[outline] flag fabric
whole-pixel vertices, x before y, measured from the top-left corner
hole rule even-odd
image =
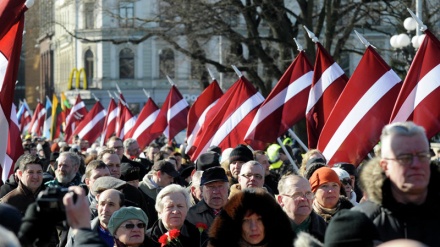
[[[312,85],[309,95],[306,111],[306,123],[308,139],[308,147],[312,149],[316,148],[319,137],[324,126],[337,100],[341,94],[348,80],[348,78],[342,69],[333,59],[321,44],[318,42],[316,43],[317,49],[317,53],[314,67],[314,71]]]
[[[26,134],[28,131],[32,118],[32,112],[29,107],[25,99],[22,103],[20,108],[18,112],[17,113],[17,118],[20,128],[21,135],[22,134]]]
[[[31,122],[29,126],[29,130],[30,134],[36,134],[37,136],[41,136],[42,134],[42,129],[43,129],[46,112],[45,108],[41,102],[38,102],[38,103],[34,111],[34,113]]]
[[[403,84],[391,116],[390,122],[408,121],[409,120],[424,127],[428,138],[434,137],[440,130],[440,107],[438,100],[440,97],[440,42],[429,30],[425,30],[426,35],[423,42],[419,48],[416,54]]]
[[[107,109],[107,113],[105,118],[103,130],[101,136],[100,141],[101,146],[104,146],[106,142],[110,137],[116,133],[116,124],[118,111],[119,111],[117,106],[113,98],[111,98]]]
[[[401,80],[397,75],[371,46],[369,45],[358,66],[349,80],[328,119],[322,131],[317,148],[322,151],[330,166],[337,162],[348,162],[357,166],[379,141],[382,128],[389,122],[390,115],[401,86]]]
[[[43,135],[41,135],[47,139],[50,139],[51,135],[52,119],[52,103],[49,98],[49,97],[46,96],[46,107],[45,105],[46,114],[43,127]]]
[[[69,114],[66,118],[65,131],[65,139],[68,143],[72,137],[73,132],[76,127],[86,115],[88,112],[84,103],[81,98],[79,94],[78,93],[75,103],[71,109]]]
[[[206,117],[207,112],[215,105],[217,101],[223,94],[223,93],[215,78],[211,83],[198,97],[190,108],[188,113],[187,124],[187,145],[186,152],[188,152],[192,146],[192,145],[197,134],[204,122]]]
[[[151,133],[162,133],[171,141],[179,132],[187,127],[187,118],[189,107],[187,101],[183,98],[181,94],[174,84],[172,86],[163,104],[155,122],[151,129]]]
[[[61,111],[62,125],[62,130],[65,130],[66,128],[67,117],[70,113],[71,105],[64,93],[65,92],[61,92],[60,95],[60,102],[62,113]]]
[[[14,94],[18,71],[22,41],[24,22],[24,13],[27,9],[24,0],[4,0],[0,2],[0,94],[0,135],[5,141],[0,142],[0,163],[2,180],[5,181],[13,171],[14,164],[17,159],[23,152],[21,144],[20,134],[16,114],[16,109],[13,103]]]
[[[99,101],[97,101],[90,111],[87,114],[82,121],[81,121],[72,134],[72,136],[78,135],[82,139],[86,140],[90,143],[94,143],[101,133],[104,126],[105,117],[106,115],[106,111]]]
[[[223,150],[230,147],[234,147],[244,142],[244,137],[257,111],[259,106],[265,99],[244,76],[241,76],[223,96],[217,102],[206,115],[206,119],[194,142],[191,158],[194,161],[212,145],[218,146]]]
[[[139,146],[142,150],[154,140],[162,134],[158,133],[150,133],[151,128],[157,117],[160,111],[158,107],[154,101],[149,97],[146,104],[144,106],[137,119],[135,124],[131,130],[127,133],[126,138],[133,138],[137,140]]]
[[[60,137],[61,133],[62,123],[63,119],[62,118],[62,111],[61,104],[55,94],[53,94],[52,107],[52,119],[50,131],[50,140],[55,140],[55,139]]]
[[[123,92],[120,92],[118,98],[119,96],[119,100],[117,106],[118,111],[116,112],[118,113],[117,116],[115,130],[116,136],[120,136],[124,124],[123,122],[125,118],[124,117],[125,112],[124,110],[124,106],[126,103],[125,99],[122,93]]]
[[[252,146],[253,140],[258,140],[264,143],[270,143],[275,142],[277,138],[281,136],[290,128],[299,121],[305,117],[304,114],[307,104],[313,74],[312,67],[305,54],[302,50],[295,60],[290,65],[266,99],[259,108],[245,136],[245,141]]]
[[[120,139],[124,140],[125,137],[128,132],[132,129],[136,122],[136,118],[132,113],[128,107],[129,106],[125,104],[122,106],[123,114],[120,116],[122,117],[122,121],[120,122],[121,126],[121,128],[119,136]]]

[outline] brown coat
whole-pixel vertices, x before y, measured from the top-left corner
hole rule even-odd
[[[42,187],[41,187],[34,193],[32,193],[20,180],[18,187],[11,191],[10,192],[0,199],[0,203],[5,203],[11,205],[15,207],[24,215],[28,206],[32,203],[36,201],[35,200]]]

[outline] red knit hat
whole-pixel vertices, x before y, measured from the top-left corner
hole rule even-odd
[[[319,186],[329,182],[333,182],[339,184],[341,187],[341,183],[338,176],[335,171],[328,167],[322,167],[318,169],[312,174],[312,175],[309,180],[310,186],[311,184],[312,192],[314,192],[315,193]]]

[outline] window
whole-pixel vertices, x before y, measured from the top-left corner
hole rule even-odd
[[[94,68],[93,70],[94,64],[94,59],[92,51],[90,49],[86,51],[84,57],[84,64],[87,81],[89,85],[91,85],[93,81],[94,73]]]
[[[90,3],[84,3],[84,28],[87,29],[93,29],[94,27],[94,3],[92,2]]]
[[[170,78],[174,78],[174,73],[175,61],[174,54],[173,50],[169,49],[164,49],[159,51],[159,54],[160,78],[166,78],[167,74]]]
[[[120,27],[133,27],[134,25],[134,3],[130,2],[121,2],[119,8],[119,23]]]
[[[124,49],[120,51],[119,58],[119,70],[120,78],[134,79],[134,54],[132,50],[128,48],[124,48]]]

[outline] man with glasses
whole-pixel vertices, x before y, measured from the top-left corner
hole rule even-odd
[[[310,234],[322,242],[323,242],[327,224],[322,217],[316,214],[313,210],[313,204],[314,196],[309,181],[302,177],[297,175],[289,174],[291,175],[284,175],[280,180],[278,186],[279,195],[277,195],[276,200],[287,214],[291,221],[292,228],[296,234],[303,231]]]
[[[143,178],[151,168],[152,164],[148,162],[148,160],[139,157],[140,153],[141,155],[141,150],[138,143],[136,139],[131,138],[127,138],[123,143],[124,147],[124,155],[122,156],[121,163],[129,163],[133,166],[139,168],[139,180],[142,180]]]
[[[230,188],[230,193],[229,198],[241,191],[247,188],[263,188],[265,175],[263,166],[256,161],[248,161],[242,165],[238,179],[238,184],[233,184]]]
[[[430,158],[429,141],[423,128],[411,122],[396,122],[383,127],[381,138],[381,157],[378,164],[383,171],[383,183],[378,193],[368,193],[369,200],[354,208],[363,212],[371,219],[378,229],[382,241],[404,238],[417,240],[429,246],[437,246],[440,241],[440,216],[439,212],[440,204],[439,186],[440,178],[438,170],[430,164]],[[381,195],[376,197],[374,194]]]

